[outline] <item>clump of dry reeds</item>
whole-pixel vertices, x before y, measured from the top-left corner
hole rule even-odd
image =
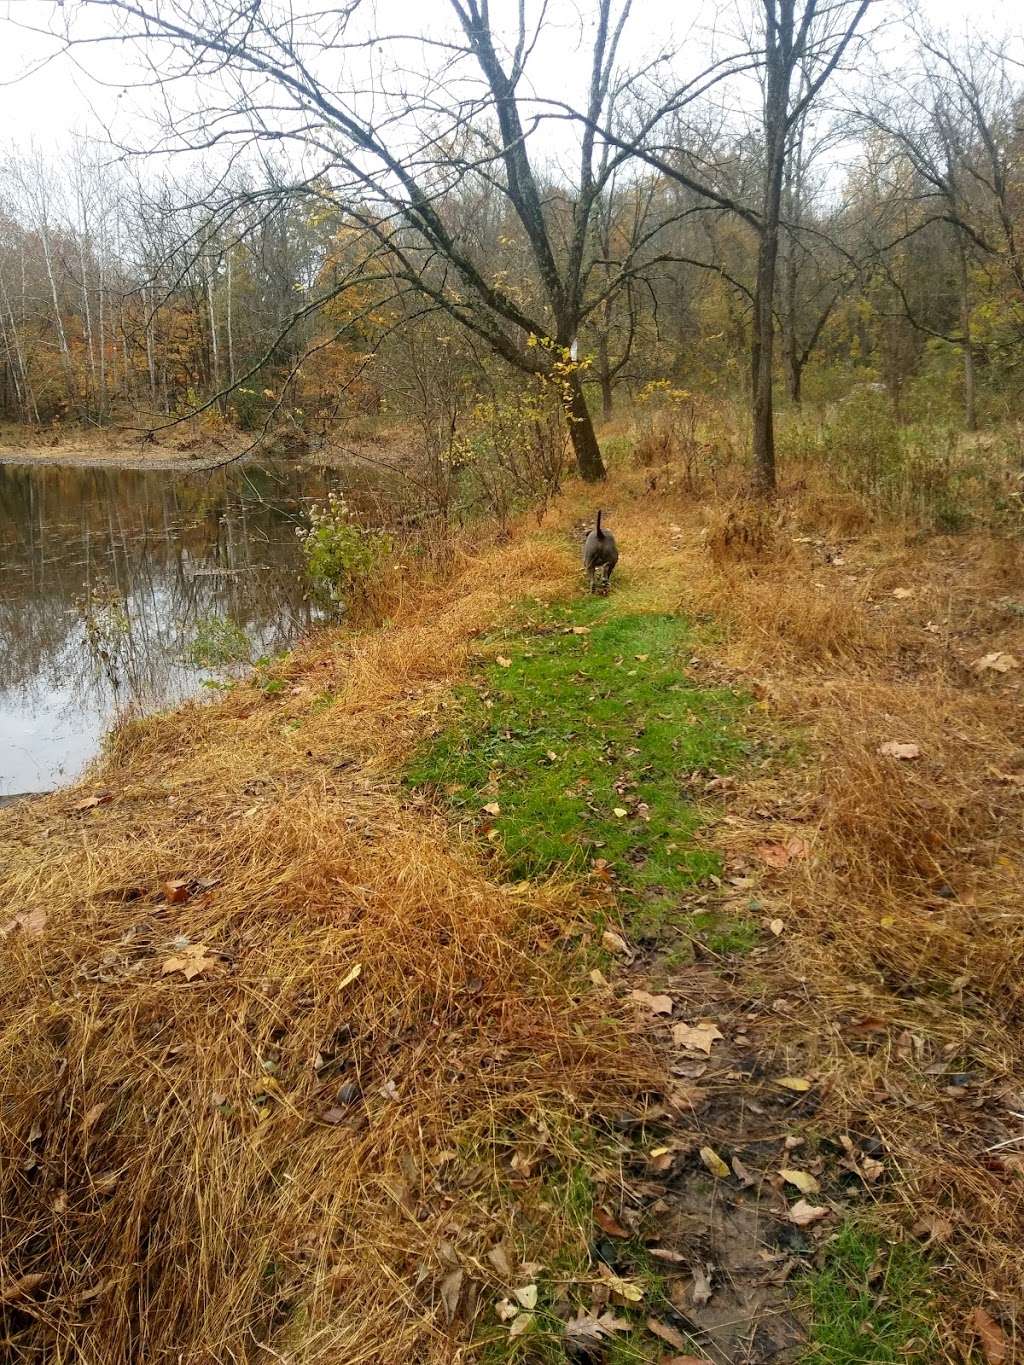
[[[646,1053],[579,986],[571,966],[586,925],[568,888],[507,886],[427,811],[404,803],[391,787],[395,766],[429,729],[444,693],[466,667],[474,636],[520,594],[557,595],[571,579],[571,560],[551,546],[526,546],[514,559],[497,551],[464,558],[455,578],[408,593],[385,630],[366,636],[323,635],[280,666],[284,689],[268,695],[256,680],[213,706],[192,706],[121,729],[84,785],[6,813],[0,862],[5,1003],[0,1028],[0,1318],[5,1360],[195,1361],[445,1359],[502,1282],[486,1251],[502,1238],[510,1261],[541,1259],[560,1234],[557,1211],[535,1216],[546,1171],[577,1159],[573,1128],[596,1107],[626,1103],[650,1068]]]

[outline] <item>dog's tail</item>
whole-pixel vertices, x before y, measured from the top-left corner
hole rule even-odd
[[[600,538],[604,537],[601,524],[602,510],[598,508],[596,520],[596,535]]]

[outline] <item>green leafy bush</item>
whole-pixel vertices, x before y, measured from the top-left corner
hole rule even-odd
[[[362,526],[354,520],[343,497],[332,491],[325,504],[316,504],[310,509],[310,526],[298,530],[307,571],[314,592],[324,606],[349,612],[368,612],[374,616],[375,591],[385,565],[393,550],[392,539],[382,531]]]

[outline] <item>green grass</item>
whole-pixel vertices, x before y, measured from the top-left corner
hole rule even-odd
[[[876,1233],[856,1222],[845,1223],[831,1247],[825,1266],[807,1281],[811,1345],[801,1365],[886,1365],[891,1362],[907,1365],[926,1365],[935,1358],[935,1332],[929,1287],[931,1269],[918,1249],[901,1245],[889,1246]]]
[[[703,817],[695,802],[704,777],[728,771],[747,750],[736,724],[745,703],[727,690],[695,687],[686,680],[685,665],[691,630],[683,619],[669,615],[617,610],[613,599],[588,598],[565,607],[537,609],[522,627],[494,642],[509,665],[489,663],[476,685],[460,692],[456,721],[413,761],[409,781],[445,796],[455,808],[496,831],[513,877],[540,877],[555,871],[581,871],[602,859],[614,882],[654,928],[678,912],[678,894],[721,870],[718,856],[695,841]],[[490,818],[482,808],[496,803],[501,813]]]

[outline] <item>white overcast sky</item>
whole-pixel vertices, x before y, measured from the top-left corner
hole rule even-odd
[[[67,11],[51,0],[0,0],[0,151],[33,142],[48,150],[75,133],[101,135],[102,121],[109,120],[115,129],[134,123],[147,102],[146,91],[119,92],[133,78],[125,48],[116,45],[92,48],[83,60],[102,83],[91,80],[65,55],[44,63],[49,44],[22,26],[44,29],[75,8],[76,0],[67,0]],[[536,89],[571,98],[571,85],[585,81],[588,28],[574,16],[589,10],[586,0],[556,0],[553,10],[562,20],[531,68]],[[670,33],[692,32],[687,47],[693,47],[694,26],[728,15],[736,0],[714,3],[709,0],[635,0],[629,31],[632,52],[648,51]],[[1017,33],[1024,45],[1024,4],[1019,0],[918,0],[921,12],[931,23],[958,35],[982,30]],[[444,0],[375,0],[379,29],[412,28],[427,14],[444,13]],[[492,14],[514,16],[518,0],[492,0]],[[92,22],[103,25],[101,9]]]

